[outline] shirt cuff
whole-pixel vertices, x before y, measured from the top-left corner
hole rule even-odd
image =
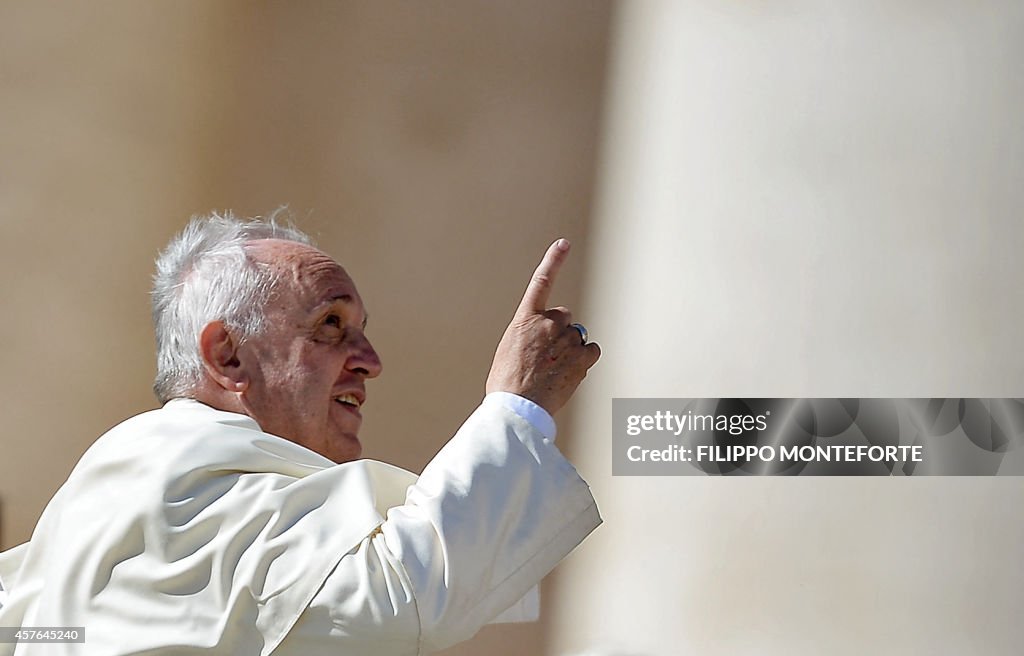
[[[487,393],[481,405],[499,405],[514,412],[529,423],[548,440],[554,442],[557,432],[556,425],[550,414],[540,406],[526,398],[512,393],[499,391]]]

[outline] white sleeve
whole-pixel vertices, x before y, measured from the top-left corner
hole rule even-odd
[[[420,625],[420,641],[424,650],[440,649],[471,637],[478,629],[515,603],[601,522],[589,488],[555,446],[515,412],[490,404],[481,406],[425,469],[416,484],[409,488],[405,504],[392,509],[381,529],[388,547],[404,567],[415,598]]]
[[[371,648],[365,640],[377,640],[373,654],[424,654],[464,641],[512,605],[537,605],[536,591],[523,600],[526,593],[602,521],[588,487],[554,445],[518,414],[499,403],[483,403],[425,469],[415,484],[408,488],[404,504],[391,508],[379,529],[342,560],[276,653],[291,654],[332,641],[336,647]]]
[[[487,406],[493,404],[501,405],[517,414],[524,419],[545,438],[554,442],[557,430],[554,420],[546,410],[532,401],[521,396],[507,392],[498,391],[487,394],[481,404]]]

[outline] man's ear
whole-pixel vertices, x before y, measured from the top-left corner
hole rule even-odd
[[[206,371],[210,378],[227,391],[232,392],[243,392],[248,386],[249,378],[242,366],[238,356],[239,343],[228,329],[223,322],[218,320],[208,323],[201,332],[199,340],[200,354]]]

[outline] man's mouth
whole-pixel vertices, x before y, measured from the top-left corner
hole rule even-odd
[[[362,402],[355,394],[348,393],[335,396],[333,400],[347,407],[357,410],[362,406]]]

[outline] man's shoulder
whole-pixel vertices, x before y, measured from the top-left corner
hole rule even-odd
[[[321,468],[334,464],[319,455],[282,438],[263,432],[255,420],[247,416],[217,409],[194,400],[181,398],[169,401],[161,408],[136,415],[116,425],[98,439],[83,458],[81,464],[89,465],[94,460],[114,459],[119,461],[140,459],[154,464],[173,463],[183,459],[192,464],[206,463],[212,466],[219,466],[236,460],[247,461],[254,455],[274,455],[270,459],[276,461],[282,459],[306,466]]]
[[[78,462],[64,486],[65,495],[102,502],[111,492],[122,498],[137,495],[139,499],[151,497],[155,500],[176,489],[184,493],[204,487],[212,481],[247,474],[261,474],[284,477],[289,480],[302,478],[333,465],[330,461],[298,445],[262,431],[254,420],[246,416],[219,410],[189,399],[169,401],[164,407],[134,416],[116,425],[98,438]]]
[[[204,444],[215,446],[220,441],[227,440],[237,446],[245,439],[262,433],[255,421],[245,416],[221,411],[189,399],[174,399],[158,409],[147,411],[124,420],[99,437],[81,459],[76,469],[98,465],[108,461],[135,461],[138,466],[150,463],[157,465],[174,461],[178,456],[189,453]]]
[[[169,401],[160,408],[141,413],[125,420],[116,425],[103,435],[100,439],[129,439],[139,436],[161,436],[169,433],[180,436],[185,430],[188,434],[235,429],[262,432],[256,421],[247,416],[217,409],[192,399],[184,398],[177,398]]]

